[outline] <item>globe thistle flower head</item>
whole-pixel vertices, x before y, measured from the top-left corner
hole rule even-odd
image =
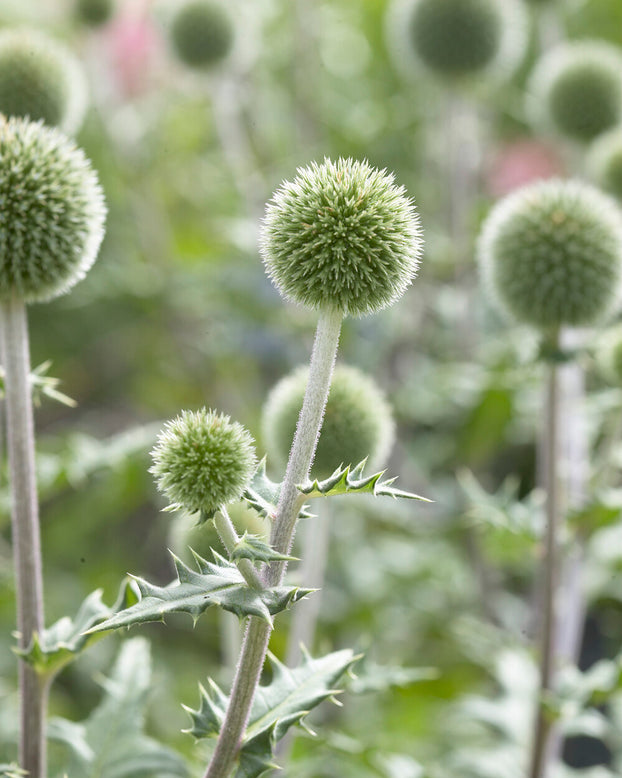
[[[395,185],[393,175],[373,168],[367,163],[342,158],[334,162],[329,159],[298,169],[295,181],[282,184],[268,204],[260,235],[260,249],[268,275],[285,298],[314,309],[331,309],[356,316],[375,312],[391,304],[401,296],[415,277],[423,242],[418,216],[413,203],[403,188]]]
[[[79,22],[89,27],[99,27],[105,24],[112,18],[115,8],[115,4],[114,0],[75,0],[74,12],[76,17]]]
[[[256,464],[256,458],[253,439],[248,431],[240,424],[231,420],[229,416],[204,408],[196,412],[186,411],[165,425],[152,452],[153,465],[149,471],[155,476],[158,489],[168,497],[174,506],[182,507],[190,513],[203,512],[209,515],[225,504],[239,500],[252,477]]]
[[[597,138],[592,145],[588,158],[588,167],[598,185],[622,201],[622,125]]]
[[[478,243],[478,253],[484,285],[493,299],[519,321],[542,329],[592,324],[607,315],[619,298],[622,269],[622,218],[615,201],[590,185],[582,182],[551,179],[523,187],[499,202],[485,221]]]
[[[81,150],[56,129],[21,119],[7,119],[0,117],[0,298],[19,297],[26,302],[44,301],[65,293],[82,278],[95,261],[104,232],[105,210],[103,195],[95,172]]]
[[[207,69],[222,61],[229,55],[234,43],[234,29],[232,20],[221,4],[212,0],[187,0],[177,10],[172,22],[170,32],[173,49],[183,63],[192,68]]]
[[[569,139],[583,143],[590,142],[598,135],[610,129],[622,120],[622,52],[615,46],[599,41],[581,41],[561,44],[543,56],[534,68],[528,87],[529,100],[528,110],[534,123]]]
[[[367,457],[369,468],[376,468],[384,464],[394,441],[394,425],[391,410],[382,392],[373,380],[356,368],[337,364],[334,372],[312,471],[314,477],[325,478],[341,465],[355,465]],[[296,428],[308,378],[308,367],[303,366],[282,379],[272,388],[262,412],[262,429],[269,460],[273,460],[278,466],[285,466]]]
[[[0,112],[8,117],[28,118],[33,121],[42,120],[45,124],[57,127],[69,134],[75,133],[81,124],[86,109],[87,93],[85,76],[78,62],[65,47],[40,32],[27,29],[11,29],[0,32]]]

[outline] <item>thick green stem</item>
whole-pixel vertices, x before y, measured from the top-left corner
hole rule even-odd
[[[341,329],[342,315],[335,310],[320,313],[313,350],[307,387],[273,525],[271,543],[278,552],[286,554],[291,550],[297,518],[304,499],[296,487],[307,479],[314,456],[328,394]],[[246,726],[255,692],[259,682],[272,627],[264,621],[251,616],[248,624],[225,718],[222,724],[216,746],[204,778],[228,778],[234,766]],[[286,571],[286,562],[273,562],[265,571],[266,584],[272,586],[280,584]]]
[[[33,412],[29,377],[30,364],[26,308],[21,300],[14,298],[0,304],[1,326],[5,360],[5,384],[7,427],[7,443],[10,473],[12,508],[12,537],[16,582],[17,627],[20,648],[27,648],[35,632],[41,632],[44,626],[42,567],[37,493],[36,489]],[[47,699],[47,685],[26,662],[19,661],[19,678],[21,709],[19,760],[22,768],[33,778],[46,778],[46,763],[45,723]]]
[[[546,522],[544,554],[542,561],[542,617],[540,647],[540,685],[529,774],[530,778],[545,778],[550,763],[552,726],[547,716],[543,702],[545,697],[554,688],[558,625],[557,608],[557,599],[559,584],[560,546],[560,526],[561,520],[559,480],[559,383],[557,366],[552,362],[548,369],[544,429],[544,472],[546,492]],[[556,336],[554,346],[559,344]]]

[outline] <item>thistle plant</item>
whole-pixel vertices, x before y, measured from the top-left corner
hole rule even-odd
[[[535,66],[528,85],[528,110],[535,125],[578,143],[587,143],[622,121],[622,52],[613,45],[597,41],[580,41],[560,44],[542,56]]]
[[[284,183],[268,205],[259,242],[266,270],[283,296],[319,311],[319,320],[299,418],[282,483],[269,481],[262,463],[249,481],[254,454],[249,435],[235,422],[212,411],[187,412],[166,427],[155,450],[153,471],[167,497],[198,513],[199,522],[213,518],[230,559],[215,555],[212,563],[196,555],[197,570],[191,570],[176,558],[177,580],[163,588],[137,578],[141,601],[93,627],[90,633],[163,618],[168,611],[189,612],[195,620],[209,605],[217,605],[246,619],[246,631],[229,698],[212,681],[208,690],[203,689],[200,709],[191,712],[195,737],[218,737],[205,777],[227,778],[237,764],[239,775],[258,776],[271,766],[275,743],[314,706],[334,693],[334,685],[355,660],[351,651],[340,651],[316,660],[305,653],[300,666],[287,670],[272,656],[273,682],[256,695],[273,625],[272,617],[310,592],[283,582],[299,516],[308,514],[304,504],[311,498],[356,493],[423,499],[392,487],[392,479],[381,480],[382,473],[363,476],[363,462],[340,468],[323,481],[309,479],[331,381],[342,321],[347,314],[362,315],[380,310],[398,299],[414,278],[423,244],[415,206],[391,175],[350,159],[328,160],[299,170],[294,181]],[[273,521],[269,544],[253,536],[238,536],[224,505],[242,494],[250,506]]]
[[[82,123],[87,103],[87,93],[85,76],[79,63],[66,48],[39,31],[27,29],[8,29],[0,32],[0,112],[8,117],[28,118],[33,121],[42,120],[45,124],[56,127],[69,134],[76,133]]]
[[[42,571],[34,458],[34,431],[31,394],[26,304],[48,300],[67,291],[82,278],[95,259],[103,234],[105,211],[102,193],[95,173],[82,152],[57,130],[23,120],[0,118],[0,221],[2,228],[0,247],[0,314],[5,362],[5,385],[8,446],[12,503],[12,535],[17,588],[17,625],[20,651],[27,651],[44,626]],[[46,773],[44,726],[49,674],[40,673],[25,661],[20,661],[19,678],[21,697],[20,765],[32,775],[44,777]]]
[[[619,289],[622,270],[622,228],[619,211],[614,201],[590,185],[575,181],[552,180],[525,187],[498,203],[486,220],[479,241],[479,257],[483,283],[491,298],[499,307],[518,321],[538,329],[542,338],[542,355],[548,365],[543,420],[543,457],[546,506],[545,548],[542,563],[542,616],[540,646],[540,697],[536,716],[529,773],[530,778],[543,778],[555,750],[555,732],[544,708],[545,697],[555,689],[559,647],[559,616],[557,606],[562,571],[561,540],[565,497],[560,471],[560,434],[561,430],[559,364],[564,358],[560,336],[563,327],[594,325],[608,316],[619,301]]]

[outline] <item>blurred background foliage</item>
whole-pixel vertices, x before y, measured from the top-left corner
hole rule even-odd
[[[50,372],[77,407],[65,406],[42,392],[36,416],[48,624],[75,609],[89,592],[100,586],[111,603],[126,570],[165,584],[173,574],[167,546],[182,554],[187,544],[181,518],[166,512],[147,472],[150,448],[161,423],[183,408],[216,407],[245,424],[259,439],[261,406],[272,384],[309,356],[315,316],[282,302],[265,277],[257,250],[257,231],[264,204],[276,186],[310,160],[352,155],[393,171],[417,202],[427,240],[419,279],[399,304],[377,316],[345,322],[339,359],[371,373],[393,402],[399,437],[388,468],[405,487],[434,499],[432,506],[367,500],[337,501],[332,507],[332,538],[317,650],[352,646],[367,653],[367,686],[344,697],[344,711],[322,710],[315,717],[320,739],[297,738],[291,775],[319,778],[334,776],[514,776],[530,684],[533,582],[539,554],[542,496],[534,490],[540,371],[533,336],[501,320],[479,292],[472,249],[479,224],[494,199],[535,176],[584,174],[581,151],[535,133],[525,115],[525,86],[531,66],[543,48],[545,21],[562,37],[601,38],[622,46],[621,0],[564,0],[525,4],[531,19],[529,53],[509,83],[458,98],[421,73],[404,74],[387,23],[388,4],[380,0],[227,0],[236,30],[235,49],[226,63],[206,73],[191,72],[175,59],[166,35],[175,1],[118,0],[111,20],[93,29],[78,22],[71,0],[4,0],[0,7],[2,25],[34,24],[66,42],[85,64],[91,88],[91,109],[77,139],[99,172],[109,209],[106,237],[96,266],[72,294],[30,309],[32,365],[51,360]],[[615,658],[622,639],[619,469],[622,396],[618,377],[601,361],[598,337],[582,359],[589,380],[588,414],[598,486],[597,497],[580,518],[587,545],[593,658]],[[231,669],[226,624],[211,610],[192,631],[190,618],[140,629],[152,642],[154,674],[147,731],[199,762],[202,748],[179,731],[189,723],[179,703],[196,704],[196,684],[210,675],[227,684]],[[0,761],[14,759],[15,661],[10,650],[14,620],[7,500],[3,495],[0,518]],[[58,678],[51,701],[51,713],[82,721],[99,700],[98,674],[108,672],[123,635],[100,641]],[[478,174],[458,236],[448,204],[456,140],[473,133],[461,121],[476,122]],[[288,614],[279,619],[272,650],[284,654]],[[435,667],[418,679],[375,666]],[[584,747],[575,766],[598,763],[598,754]],[[456,102],[468,105],[452,128]],[[193,545],[218,543],[209,536],[192,540]]]

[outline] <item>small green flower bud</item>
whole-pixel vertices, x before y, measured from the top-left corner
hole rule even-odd
[[[0,299],[16,295],[26,302],[44,301],[65,293],[83,277],[95,260],[104,233],[105,209],[103,196],[96,174],[81,150],[55,129],[20,119],[6,119],[0,117]]]
[[[590,141],[622,120],[622,53],[615,46],[599,41],[581,41],[561,44],[543,56],[534,68],[528,87],[529,98],[528,109],[534,122],[569,139],[581,142]]]
[[[312,471],[313,475],[319,478],[327,478],[338,466],[348,464],[355,465],[368,456],[368,468],[375,468],[384,464],[392,446],[394,438],[394,425],[391,410],[382,392],[372,379],[354,367],[337,365],[334,372]],[[309,370],[303,366],[284,378],[275,385],[269,395],[262,413],[262,428],[268,457],[282,468],[286,464],[303,401]]]
[[[33,121],[42,120],[45,124],[58,127],[69,135],[75,133],[81,124],[86,108],[86,80],[79,63],[66,48],[42,33],[25,29],[12,29],[0,32],[0,112],[8,117],[28,118]]]
[[[221,4],[210,0],[187,0],[177,11],[172,21],[171,32],[171,39],[174,50],[181,61],[189,67],[201,69],[208,68],[225,59],[232,49],[234,38],[234,30],[232,20]]]
[[[395,186],[393,175],[352,159],[339,159],[336,163],[326,158],[324,163],[298,169],[295,181],[283,183],[268,205],[260,239],[260,249],[268,275],[285,298],[315,309],[335,309],[345,314],[362,315],[382,309],[399,298],[415,277],[423,241],[414,204],[406,195],[404,188]]]
[[[81,23],[90,27],[98,27],[104,25],[112,18],[115,8],[115,4],[114,0],[75,0],[75,5],[74,9],[77,20]]]
[[[239,423],[231,421],[229,417],[204,408],[196,412],[183,411],[181,415],[166,424],[152,453],[154,463],[150,471],[156,478],[157,486],[174,504],[182,507],[192,514],[200,511],[210,514],[223,505],[240,499],[253,474],[256,464],[256,458],[253,440],[249,432]]]
[[[613,130],[597,138],[591,148],[588,159],[588,167],[598,185],[615,196],[618,200],[622,200],[622,126],[618,126]]]
[[[584,182],[551,179],[526,186],[500,201],[488,216],[479,238],[478,251],[483,281],[491,296],[518,320],[542,328],[554,328],[564,325],[588,325],[605,316],[618,300],[622,265],[622,215],[614,200]]]

